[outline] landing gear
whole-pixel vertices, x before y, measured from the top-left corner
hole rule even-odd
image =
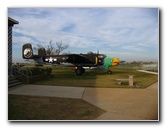
[[[83,67],[79,66],[78,66],[76,70],[75,68],[75,72],[76,76],[83,75],[81,74],[85,72],[85,70]]]
[[[113,73],[111,72],[113,71],[109,70],[108,69],[107,74],[111,75]]]

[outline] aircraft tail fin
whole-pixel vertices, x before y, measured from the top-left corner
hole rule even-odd
[[[40,48],[39,50],[38,48],[38,55],[44,57],[42,56],[46,56],[46,50],[44,48]]]
[[[28,44],[24,44],[22,48],[22,55],[23,59],[32,59],[33,57],[33,53],[32,46],[29,42]]]

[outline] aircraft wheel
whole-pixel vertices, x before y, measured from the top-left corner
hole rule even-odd
[[[108,69],[107,74],[111,75],[113,73],[111,72],[113,71],[109,70]]]
[[[85,69],[81,67],[77,67],[77,70],[76,68],[75,73],[77,76],[82,75],[83,72],[84,74],[85,70]]]
[[[76,76],[78,76],[82,74],[81,70],[80,69],[76,69],[75,72]]]
[[[81,68],[81,72],[84,73],[85,71],[85,69],[83,68]]]

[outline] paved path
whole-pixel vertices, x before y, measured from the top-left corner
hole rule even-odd
[[[154,72],[142,70],[137,70],[137,71],[146,73],[158,75],[158,72]]]
[[[72,98],[81,99],[83,95],[85,88],[83,87],[71,87],[57,86],[41,85],[23,85],[23,86],[12,88],[9,90],[9,94],[27,95],[36,96],[44,96],[55,97]]]
[[[150,120],[157,119],[158,117],[158,82],[154,84],[145,89],[140,89],[136,88],[132,89],[108,88],[95,88],[73,87],[52,86],[34,85],[26,85],[17,87],[10,89],[9,90],[9,94],[27,95],[40,96],[60,97],[69,98],[73,98],[82,99],[102,109],[108,111],[94,120]]]
[[[111,88],[107,89],[103,88],[104,89],[98,88],[86,88],[83,98],[85,100],[98,107],[103,109],[107,111],[107,112],[96,119],[97,120],[149,120],[158,119],[158,83],[156,83],[145,89],[115,89]]]

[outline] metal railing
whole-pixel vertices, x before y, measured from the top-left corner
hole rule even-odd
[[[27,72],[26,73],[22,73],[20,69],[20,67],[15,67],[17,68],[12,68],[12,75],[16,77],[17,76],[21,75],[25,77],[26,77],[26,84],[30,83],[29,82],[29,77],[32,76],[32,71],[27,69],[25,69],[23,70]]]

